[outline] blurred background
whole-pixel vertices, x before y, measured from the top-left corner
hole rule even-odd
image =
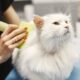
[[[15,0],[13,4],[13,5],[21,19],[21,20],[25,20],[28,21],[32,20],[33,16],[36,15],[41,15],[42,16],[46,14],[53,13],[62,12],[69,15],[70,14],[71,14],[72,22],[74,29],[74,31],[78,32],[79,35],[80,33],[80,32],[78,28],[80,28],[80,27],[77,28],[78,25],[79,27],[80,25],[79,21],[80,23],[80,0]]]
[[[14,1],[13,5],[21,18],[21,19],[30,20],[32,19],[30,18],[32,18],[34,14],[40,15],[44,15],[50,13],[59,12],[63,12],[63,13],[75,15],[74,17],[78,19],[76,20],[80,20],[80,0],[15,0],[15,3]]]

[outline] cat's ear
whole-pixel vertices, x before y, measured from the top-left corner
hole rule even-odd
[[[71,14],[69,14],[67,15],[70,20],[71,18]]]
[[[63,14],[66,14],[68,17],[69,18],[71,19],[71,15],[69,7]]]
[[[43,26],[44,22],[43,18],[40,16],[34,16],[34,19],[33,20],[37,28],[41,28]]]

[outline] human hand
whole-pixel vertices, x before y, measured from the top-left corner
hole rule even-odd
[[[3,60],[8,59],[9,56],[11,56],[11,54],[14,48],[18,47],[19,45],[23,43],[26,36],[27,36],[27,32],[26,32],[25,28],[19,28],[15,25],[9,25],[9,26],[3,33],[0,37],[0,60],[1,58],[0,62],[3,62]]]

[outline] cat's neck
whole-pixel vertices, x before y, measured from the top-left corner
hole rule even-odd
[[[68,40],[63,42],[62,44],[57,44],[59,45],[56,44],[54,45],[55,42],[51,43],[53,44],[46,43],[42,44],[43,43],[39,40],[38,44],[41,50],[41,52],[42,50],[45,55],[45,53],[48,54],[52,54],[52,55],[59,52],[59,51],[63,50],[64,47],[66,47],[71,43],[72,39],[72,38]]]

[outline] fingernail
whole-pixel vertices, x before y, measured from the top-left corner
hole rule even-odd
[[[27,30],[27,27],[23,28],[26,30]]]

